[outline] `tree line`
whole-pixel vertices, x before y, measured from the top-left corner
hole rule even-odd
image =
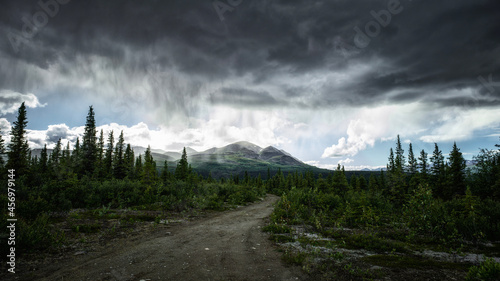
[[[23,102],[18,111],[17,119],[13,124],[11,132],[11,141],[7,147],[0,131],[0,154],[8,156],[5,163],[4,158],[0,158],[0,168],[15,169],[17,177],[25,177],[29,184],[35,186],[51,180],[60,180],[68,178],[98,180],[124,179],[137,180],[147,184],[152,184],[159,180],[167,181],[175,179],[186,180],[193,171],[188,163],[185,148],[174,173],[170,173],[166,161],[161,172],[157,173],[157,168],[149,145],[144,154],[136,157],[130,144],[125,144],[123,130],[115,141],[115,131],[108,132],[105,142],[103,129],[97,134],[94,108],[90,106],[86,120],[83,138],[77,138],[72,150],[69,142],[64,146],[60,138],[49,154],[46,143],[39,155],[32,156],[32,152],[28,144],[26,127],[28,123],[25,104]]]

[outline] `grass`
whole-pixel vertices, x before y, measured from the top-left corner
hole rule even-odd
[[[424,258],[416,256],[400,255],[372,255],[361,258],[361,260],[377,266],[392,268],[400,268],[431,269],[445,269],[467,271],[471,264],[454,263],[450,262],[438,261]]]
[[[99,224],[79,224],[71,226],[71,228],[74,232],[81,233],[96,233],[100,231],[101,227],[101,225]]]
[[[272,223],[268,225],[264,227],[263,226],[263,231],[277,234],[282,233],[292,233],[292,229],[288,226],[283,224]]]
[[[346,248],[357,249],[364,249],[373,251],[378,252],[391,252],[408,253],[409,251],[407,248],[405,243],[400,241],[392,240],[381,238],[371,234],[354,234],[344,238]]]
[[[293,242],[296,240],[293,237],[286,235],[272,234],[269,239],[274,242],[278,243],[282,243]]]

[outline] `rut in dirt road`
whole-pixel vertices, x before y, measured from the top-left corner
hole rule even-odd
[[[241,207],[234,210],[221,213],[214,217],[181,224],[168,230],[170,235],[139,241],[135,244],[107,251],[98,255],[78,258],[63,265],[56,272],[46,273],[41,280],[197,280],[305,280],[304,274],[296,267],[286,266],[280,259],[281,254],[274,249],[266,233],[260,231],[264,224],[264,219],[270,215],[273,209],[272,205],[279,197],[268,195],[264,200],[245,207]]]

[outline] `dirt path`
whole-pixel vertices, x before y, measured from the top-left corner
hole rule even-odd
[[[163,235],[159,237],[140,237],[134,241],[129,241],[112,245],[104,251],[84,256],[76,256],[60,264],[50,266],[35,273],[38,280],[150,280],[305,280],[305,275],[296,267],[286,266],[280,259],[281,254],[274,249],[266,234],[261,231],[264,221],[272,212],[272,205],[279,197],[269,195],[263,200],[248,206],[221,213],[213,217],[184,223],[165,230]]]

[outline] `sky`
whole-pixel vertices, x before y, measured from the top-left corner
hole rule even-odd
[[[59,138],[72,144],[82,133],[89,106],[93,106],[98,127],[107,135],[112,129],[116,136],[123,129],[126,143],[178,152],[184,145],[200,151],[240,141],[248,141],[263,147],[271,145],[285,150],[304,162],[324,168],[332,168],[340,164],[351,170],[384,167],[397,136],[401,137],[406,153],[411,142],[416,155],[423,149],[431,155],[436,142],[446,157],[455,141],[466,159],[471,159],[482,148],[492,149],[500,140],[500,2],[493,0],[445,0],[441,1],[409,0],[341,0],[321,1],[307,0],[135,1],[49,0],[33,1],[3,0],[0,4],[0,130],[6,140],[22,101],[28,108],[28,135],[30,148],[52,147]]]

